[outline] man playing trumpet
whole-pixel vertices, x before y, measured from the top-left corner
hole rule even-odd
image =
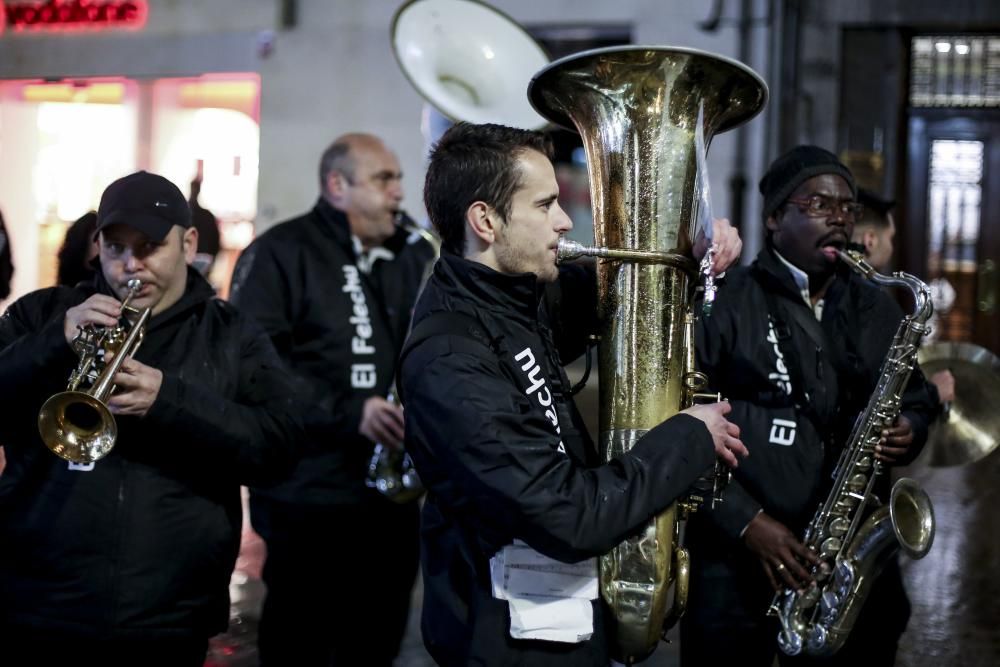
[[[161,176],[141,171],[117,180],[104,191],[97,216],[100,268],[92,283],[38,290],[16,301],[0,320],[0,397],[5,407],[0,433],[8,461],[0,484],[0,643],[6,655],[27,656],[42,665],[81,661],[112,665],[129,664],[139,656],[144,665],[202,665],[210,636],[226,629],[229,617],[228,586],[239,546],[242,523],[240,485],[266,483],[292,468],[300,427],[288,397],[293,395],[267,335],[228,304],[216,299],[212,287],[190,266],[198,242],[188,206],[179,189]],[[122,326],[132,309],[149,312],[148,323],[133,358],[119,359],[114,391],[105,403],[112,417],[91,427],[118,430],[112,450],[99,460],[65,461],[43,445],[37,415],[47,398],[63,390],[78,361],[73,344],[78,335]],[[142,285],[131,295],[129,312],[123,312],[122,301],[136,280]],[[76,428],[67,425],[51,434],[57,440]],[[108,350],[95,364],[107,364],[115,351]]]

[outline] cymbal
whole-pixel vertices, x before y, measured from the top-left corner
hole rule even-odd
[[[928,379],[935,373],[942,370],[950,370],[955,378],[955,397],[941,417],[932,425],[921,459],[932,467],[955,466],[982,460],[1000,445],[1000,360],[988,350],[977,345],[959,342],[939,342],[923,345],[918,354],[920,367]]]

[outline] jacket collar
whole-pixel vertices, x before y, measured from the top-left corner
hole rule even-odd
[[[179,300],[161,313],[150,319],[149,326],[153,327],[161,325],[215,297],[215,291],[205,278],[193,267],[188,265],[185,290]],[[117,297],[105,279],[103,274],[99,269],[95,275],[93,284],[97,292]]]
[[[514,274],[510,275],[501,273],[481,263],[473,261],[445,252],[435,266],[434,275],[436,283],[447,293],[458,294],[470,299],[478,305],[493,311],[505,311],[530,320],[537,320],[542,289],[533,273]]]
[[[351,232],[349,223],[346,213],[331,204],[321,196],[315,205],[313,211],[315,215],[321,222],[320,226],[325,233],[329,234],[343,251],[357,263],[360,256],[360,243],[355,244],[355,238]],[[407,243],[409,233],[401,227],[397,226],[396,230],[392,236],[383,243],[381,247],[389,251],[392,255],[386,259],[390,261],[395,258]]]
[[[778,255],[770,243],[766,243],[751,267],[764,280],[766,288],[774,289],[778,294],[795,302],[807,305],[799,284],[787,265]],[[846,291],[851,283],[861,281],[851,269],[842,263],[837,264],[835,278],[827,289],[823,299],[824,304],[822,311],[824,321],[828,312],[841,305]]]

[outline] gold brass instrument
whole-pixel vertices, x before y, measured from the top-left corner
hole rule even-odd
[[[898,272],[889,277],[878,273],[858,253],[838,251],[841,259],[858,273],[881,285],[899,286],[911,290],[915,303],[912,313],[902,319],[881,369],[878,382],[867,406],[857,420],[834,471],[834,484],[824,503],[818,508],[805,532],[803,544],[819,556],[825,567],[813,566],[818,585],[801,594],[787,587],[776,595],[768,612],[782,622],[777,644],[785,654],[831,655],[840,649],[848,637],[874,581],[886,563],[901,550],[914,560],[924,557],[932,545],[935,529],[933,507],[927,494],[913,479],[901,478],[893,486],[888,504],[880,507],[873,490],[876,479],[883,473],[883,465],[874,455],[883,429],[894,422],[900,411],[902,395],[917,359],[917,352],[933,310],[929,286],[910,274]]]
[[[767,87],[758,75],[740,62],[692,49],[639,46],[591,50],[556,61],[535,75],[528,92],[533,105],[542,115],[561,126],[576,129],[583,139],[589,170],[596,249],[563,241],[560,256],[564,260],[576,254],[600,257],[597,267],[600,327],[599,381],[601,453],[605,462],[628,451],[649,430],[688,406],[705,379],[693,371],[692,301],[697,264],[690,257],[697,228],[696,128],[701,114],[706,146],[714,134],[736,127],[756,115],[766,102]],[[600,588],[616,622],[615,660],[629,664],[652,653],[663,632],[679,618],[687,601],[687,553],[678,543],[679,523],[692,504],[676,502],[600,560]],[[668,591],[674,583],[673,605],[668,609]]]
[[[937,342],[922,345],[918,354],[919,363],[925,375],[929,378],[938,371],[949,370],[955,378],[955,398],[945,406],[944,414],[931,425],[927,441],[919,460],[933,467],[948,467],[977,462],[990,455],[1000,444],[1000,416],[996,409],[1000,396],[1000,359],[989,350],[969,342]]]
[[[390,500],[402,504],[419,497],[425,490],[409,454],[402,450],[395,450],[381,443],[376,443],[368,467],[366,485],[376,490]],[[400,210],[397,215],[396,224],[403,229],[420,236],[433,247],[435,260],[440,256],[441,241],[433,232],[421,226]],[[433,262],[429,262],[421,281],[421,286],[427,281],[433,269]],[[395,400],[394,391],[390,391],[388,399],[391,403]]]
[[[151,308],[139,310],[130,306],[130,302],[142,287],[141,281],[134,279],[128,282],[128,292],[121,305],[122,317],[116,327],[82,327],[73,341],[73,346],[80,358],[77,366],[70,376],[67,391],[55,394],[44,403],[38,415],[39,432],[46,446],[55,454],[68,461],[81,464],[91,463],[105,457],[113,447],[117,436],[117,424],[105,402],[115,389],[114,378],[125,359],[134,355],[142,341],[146,324],[151,314]],[[133,322],[128,319],[126,313],[135,317]],[[109,355],[115,356],[110,362],[105,361]],[[80,390],[80,385],[88,385],[88,389]]]

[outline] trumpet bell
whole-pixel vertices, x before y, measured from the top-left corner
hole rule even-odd
[[[472,0],[411,0],[397,11],[393,19],[391,32],[393,52],[402,70],[419,94],[451,120],[478,123],[498,123],[521,128],[540,129],[547,122],[533,110],[525,98],[525,92],[532,75],[547,64],[549,59],[538,43],[510,18],[488,5]]]
[[[47,400],[39,412],[38,421],[39,432],[46,446],[54,453],[65,460],[80,464],[93,463],[109,453],[115,443],[117,431],[116,421],[107,407],[99,400],[87,393],[75,391],[66,391],[54,395]]]
[[[955,378],[955,397],[941,417],[931,427],[921,460],[933,467],[948,467],[979,461],[995,450],[1000,442],[1000,415],[996,408],[1000,395],[1000,359],[988,350],[975,344],[958,342],[940,342],[923,345],[917,355],[922,370],[929,379],[936,372],[949,369]]]

